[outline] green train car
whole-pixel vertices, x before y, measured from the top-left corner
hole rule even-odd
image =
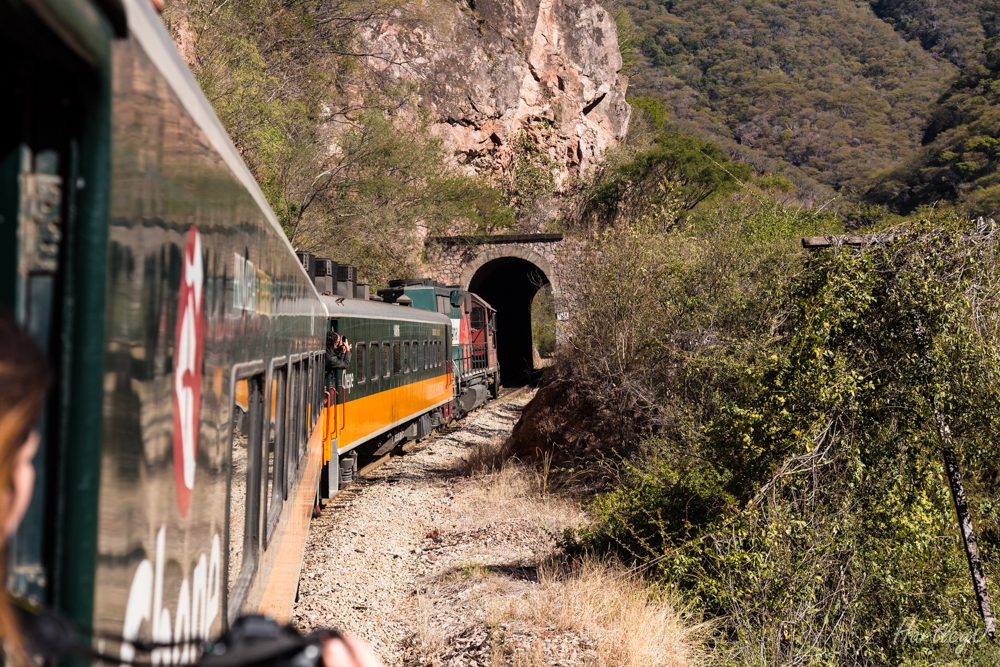
[[[362,462],[389,451],[404,441],[422,438],[437,426],[453,418],[454,381],[449,360],[452,321],[446,316],[417,309],[367,300],[324,297],[331,320],[331,328],[351,341],[353,348],[348,367],[330,375],[327,393],[331,396],[333,443],[323,459],[324,464],[333,459],[333,446],[339,459],[339,478],[324,474],[324,488],[328,498],[341,484],[351,482],[357,475],[359,453]]]
[[[447,315],[362,299],[325,297],[293,251],[263,196],[169,38],[152,6],[144,0],[0,0],[0,47],[6,60],[3,87],[9,121],[0,127],[0,306],[9,310],[46,347],[56,376],[43,420],[35,498],[10,550],[8,590],[54,608],[102,638],[94,647],[121,660],[184,663],[198,659],[190,640],[218,635],[240,614],[259,611],[287,620],[294,598],[311,514],[318,494],[330,494],[357,474],[356,451],[370,455],[422,435],[454,414],[453,324]],[[326,368],[326,336],[339,330],[354,343],[353,367],[333,372]],[[139,655],[138,639],[175,645]]]
[[[452,352],[450,356],[455,386],[455,412],[460,416],[482,405],[491,398],[497,398],[501,385],[500,368],[497,355],[497,311],[478,295],[428,279],[404,279],[390,281],[389,288],[377,292],[383,300],[390,303],[399,303],[404,296],[413,307],[448,315],[452,325]]]

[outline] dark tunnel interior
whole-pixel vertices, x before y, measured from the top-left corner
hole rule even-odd
[[[510,257],[495,259],[483,265],[470,280],[469,290],[484,298],[497,312],[498,344],[498,357],[502,385],[509,387],[523,386],[533,376],[531,310],[532,300],[538,290],[549,281],[542,271],[534,264],[523,259]]]

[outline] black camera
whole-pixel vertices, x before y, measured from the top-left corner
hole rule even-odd
[[[251,667],[257,665],[266,665],[270,667],[319,667],[322,663],[322,639],[339,636],[337,632],[332,630],[317,631],[304,636],[290,626],[281,626],[272,619],[258,615],[249,615],[238,618],[227,633],[218,640],[207,645],[204,654],[197,664],[200,667]]]

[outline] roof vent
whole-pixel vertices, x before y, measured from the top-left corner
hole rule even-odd
[[[302,266],[311,279],[314,279],[316,275],[315,266],[315,256],[311,253],[303,251],[296,251],[296,254]]]

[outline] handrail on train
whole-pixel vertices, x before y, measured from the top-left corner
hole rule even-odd
[[[467,343],[460,345],[459,365],[462,375],[464,375],[489,368],[489,351],[487,343]]]
[[[346,424],[346,392],[345,388],[343,384],[338,385],[341,390],[342,417],[339,429],[338,430],[338,438],[340,433]]]

